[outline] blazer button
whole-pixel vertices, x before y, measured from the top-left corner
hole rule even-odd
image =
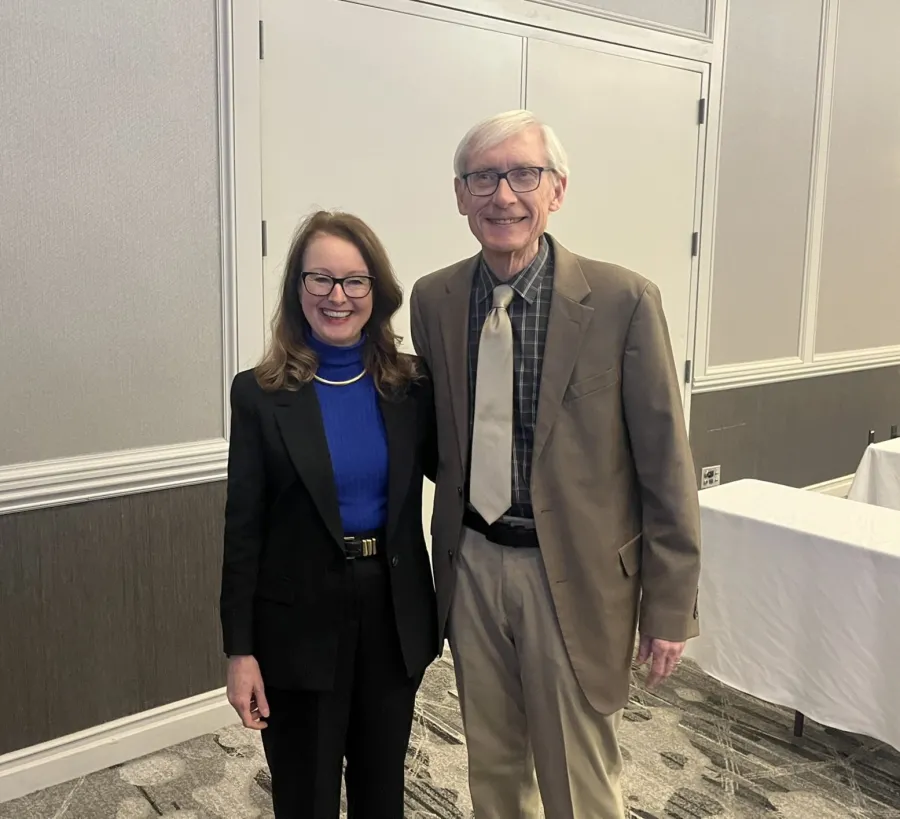
[[[458,487],[457,490],[458,496],[461,497],[463,496],[463,489],[462,487]]]
[[[449,549],[448,552],[448,556],[451,561],[454,557],[455,553],[453,549]]]
[[[391,565],[392,567],[396,567],[398,565],[399,561],[399,557],[395,554],[391,559]]]

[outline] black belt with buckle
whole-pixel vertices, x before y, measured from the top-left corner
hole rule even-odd
[[[381,552],[381,544],[383,537],[382,532],[374,532],[370,533],[344,536],[343,543],[345,553],[347,560],[376,556]]]
[[[513,548],[538,548],[539,544],[536,530],[533,524],[518,524],[499,521],[489,525],[476,511],[467,508],[464,512],[463,525],[481,534],[489,541],[496,544]]]

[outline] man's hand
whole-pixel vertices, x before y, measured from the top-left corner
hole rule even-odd
[[[227,697],[229,702],[239,715],[244,726],[251,729],[260,730],[267,727],[267,723],[262,720],[269,718],[270,713],[265,694],[261,673],[256,659],[251,655],[235,656],[229,659],[227,674]]]
[[[646,686],[650,689],[671,675],[679,663],[685,646],[685,642],[670,642],[641,634],[637,661],[640,666],[651,660],[650,671],[646,680]]]

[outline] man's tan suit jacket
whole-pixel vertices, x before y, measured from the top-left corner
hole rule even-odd
[[[697,588],[700,563],[700,532],[698,494],[667,325],[657,287],[632,271],[577,256],[549,237],[555,254],[554,283],[540,388],[532,464],[531,493],[539,542],[561,631],[577,679],[592,706],[603,715],[614,712],[627,703],[636,626],[647,636],[681,642],[698,634]],[[432,525],[432,549],[442,643],[455,582],[455,556],[460,545],[469,442],[468,320],[471,288],[478,255],[426,276],[416,283],[411,296],[412,340],[418,354],[425,359],[433,377],[437,412],[439,457]]]

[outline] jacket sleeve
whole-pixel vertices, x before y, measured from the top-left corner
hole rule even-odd
[[[424,362],[430,371],[432,367],[430,348],[426,324],[422,313],[421,292],[419,281],[412,288],[410,299],[411,340],[416,353]]]
[[[648,284],[638,302],[629,327],[623,362],[623,396],[625,417],[639,483],[643,512],[642,594],[639,631],[645,636],[677,642],[684,641],[699,634],[697,595],[700,565],[700,519],[698,493],[683,411],[679,382],[674,365],[669,333],[659,291],[655,285]]]
[[[436,412],[434,397],[434,391],[431,376],[423,362],[421,365],[426,372],[422,388],[420,410],[423,428],[423,469],[425,477],[435,483],[438,463]]]
[[[421,312],[420,292],[417,285],[414,285],[410,300],[411,328],[412,342],[419,359],[419,366],[426,372],[422,390],[420,411],[424,428],[423,450],[423,468],[425,476],[433,483],[436,479],[438,462],[437,441],[436,412],[427,333]]]
[[[248,655],[253,653],[253,604],[264,534],[265,498],[265,473],[259,415],[249,388],[250,382],[239,375],[233,380],[231,391],[231,426],[229,450],[220,608],[224,652],[228,655]]]

